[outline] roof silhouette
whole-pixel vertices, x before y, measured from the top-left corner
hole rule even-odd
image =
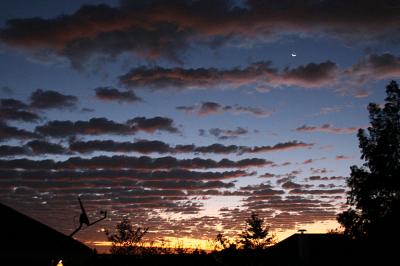
[[[292,235],[271,247],[271,251],[274,257],[278,258],[283,263],[280,265],[292,265],[293,263],[303,265],[352,265],[357,256],[358,251],[354,241],[341,234],[322,234],[298,233]]]
[[[43,262],[43,265],[56,265],[61,258],[65,262],[70,262],[80,260],[91,255],[93,250],[80,242],[57,231],[48,226],[41,223],[5,205],[0,203],[1,225],[0,260],[9,263],[8,265],[20,263],[23,261],[30,262]]]

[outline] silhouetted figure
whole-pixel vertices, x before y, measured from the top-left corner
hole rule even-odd
[[[78,199],[82,213],[80,214],[79,223],[80,223],[78,227],[70,234],[70,238],[71,237],[78,232],[82,227],[84,223],[87,227],[95,224],[103,220],[107,217],[107,212],[105,211],[100,211],[100,215],[101,214],[105,215],[101,218],[91,223],[90,222],[82,203],[80,197],[78,197]]]

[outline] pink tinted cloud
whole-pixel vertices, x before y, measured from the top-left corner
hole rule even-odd
[[[295,131],[300,132],[322,132],[336,134],[352,134],[357,132],[360,127],[346,127],[342,128],[338,127],[335,127],[330,124],[324,124],[320,126],[314,126],[304,125],[295,129]]]

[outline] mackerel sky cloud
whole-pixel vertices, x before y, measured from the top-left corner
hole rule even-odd
[[[95,243],[107,240],[101,228],[111,229],[127,214],[136,224],[150,226],[149,240],[181,239],[189,238],[203,244],[221,231],[235,236],[251,212],[255,211],[269,223],[280,239],[302,227],[314,232],[324,232],[337,226],[335,218],[345,202],[346,180],[351,165],[362,163],[356,135],[359,128],[368,128],[367,104],[371,102],[382,103],[386,83],[400,78],[399,18],[400,2],[369,0],[364,1],[214,0],[191,1],[137,0],[18,1],[6,0],[0,2],[0,201],[66,234],[74,230],[73,216],[80,215],[76,197],[81,197],[90,213],[108,209],[109,219],[76,235],[77,239],[101,250]]]

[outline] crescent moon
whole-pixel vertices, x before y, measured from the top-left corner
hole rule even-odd
[[[295,53],[291,53],[291,55],[292,57],[296,57],[297,55]]]

